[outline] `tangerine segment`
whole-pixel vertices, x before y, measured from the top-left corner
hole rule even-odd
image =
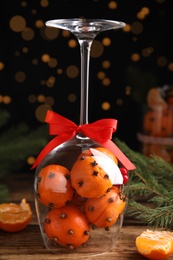
[[[72,168],[70,173],[71,179],[71,183],[73,187],[80,196],[87,198],[96,198],[101,196],[105,194],[109,188],[110,189],[112,187],[112,183],[108,175],[99,165],[95,159],[91,156],[83,155],[83,153],[82,153],[74,164]]]
[[[136,239],[136,247],[139,253],[145,257],[149,259],[158,260],[162,260],[166,259],[173,254],[173,232],[167,231],[159,231],[145,230],[147,231],[143,231]]]
[[[107,228],[112,226],[117,220],[119,216],[123,211],[126,205],[125,197],[121,197],[119,188],[114,186],[113,186],[110,191],[100,198],[90,199],[87,200],[84,207],[84,211],[90,223],[95,226],[101,228]]]
[[[69,170],[65,167],[60,165],[56,165],[52,164],[42,168],[37,177],[37,184],[36,193],[39,201],[46,206],[51,208],[56,207],[54,208],[59,208],[64,206],[71,201],[74,193],[74,190],[71,185],[70,178],[70,174]]]
[[[20,231],[26,227],[29,223],[32,217],[32,212],[29,204],[27,202],[26,204],[26,199],[22,199],[21,203],[19,205],[14,203],[6,203],[0,204],[0,229],[1,229],[8,232],[16,232]]]
[[[71,205],[68,205],[60,209],[52,209],[47,215],[44,222],[44,229],[46,233],[49,238],[54,240],[56,243],[68,248],[72,250],[73,249],[79,247],[83,244],[88,240],[90,235],[89,233],[90,227],[87,219],[85,215],[75,206]]]

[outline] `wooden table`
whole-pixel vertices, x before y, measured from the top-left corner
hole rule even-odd
[[[9,187],[9,197],[3,200],[10,202],[19,203],[23,197],[30,203],[33,213],[33,217],[29,225],[23,230],[17,233],[8,233],[0,230],[0,260],[49,260],[62,259],[59,255],[49,252],[44,246],[42,238],[40,232],[38,224],[35,210],[34,199],[34,193],[33,189],[34,177],[32,173],[27,174],[13,175],[7,177],[2,181]],[[128,260],[139,260],[146,259],[138,253],[135,247],[135,238],[144,230],[148,228],[140,224],[133,220],[129,219],[125,217],[122,229],[118,240],[113,251],[107,253],[103,255],[93,257],[93,260],[100,260],[104,259],[109,260]],[[69,260],[73,260],[79,257],[74,254]],[[91,260],[91,258],[86,257],[85,260]],[[168,259],[173,260],[173,255]]]

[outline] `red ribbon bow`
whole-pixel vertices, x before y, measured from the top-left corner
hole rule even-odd
[[[127,170],[133,170],[136,168],[131,162],[113,142],[111,141],[112,135],[116,130],[117,124],[117,120],[111,119],[102,119],[90,124],[86,124],[77,126],[77,125],[68,119],[52,111],[48,110],[46,116],[45,120],[49,125],[49,134],[57,136],[54,138],[45,146],[36,159],[31,169],[35,168],[43,159],[46,155],[56,147],[64,142],[68,141],[72,138],[78,133],[82,133],[86,136],[97,142],[101,145],[110,150]]]

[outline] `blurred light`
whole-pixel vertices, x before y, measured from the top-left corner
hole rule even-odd
[[[76,78],[79,74],[79,70],[77,66],[71,65],[72,66],[68,66],[66,70],[66,75],[70,78]]]
[[[38,100],[37,99],[36,95],[32,94],[28,96],[28,100],[30,103],[34,103]]]
[[[117,3],[114,1],[110,1],[108,4],[108,8],[113,10],[117,8]]]
[[[105,77],[105,73],[101,71],[97,73],[97,77],[99,80],[103,80]]]
[[[29,41],[33,39],[34,37],[34,31],[30,28],[26,27],[22,32],[21,34],[23,39],[27,41]]]
[[[68,101],[71,102],[75,102],[77,99],[76,94],[72,93],[68,95]]]
[[[159,58],[158,56],[157,62],[158,66],[163,67],[167,65],[168,61],[166,57],[162,56],[160,56]]]
[[[45,26],[44,22],[41,20],[37,20],[35,23],[36,28],[41,28]]]
[[[109,110],[111,106],[109,102],[104,102],[101,104],[101,108],[104,110]]]
[[[43,54],[41,58],[42,61],[46,63],[48,63],[50,60],[50,55],[48,54]]]
[[[143,24],[142,26],[141,22],[135,21],[137,22],[133,22],[131,25],[131,29],[132,33],[138,35],[142,33],[143,29]]]
[[[47,27],[44,27],[44,31],[41,32],[44,33],[43,36],[45,35],[46,38],[50,40],[53,40],[57,38],[59,34],[59,29],[57,28],[49,27],[45,26]]]
[[[123,100],[124,99],[120,98],[116,100],[116,104],[120,106],[123,104]]]
[[[104,50],[103,46],[101,42],[97,40],[94,40],[92,45],[91,48],[91,57],[92,57],[96,58],[101,56],[102,55]]]
[[[40,5],[43,7],[47,7],[49,5],[49,1],[47,0],[41,0]]]
[[[0,62],[0,70],[3,70],[5,66],[3,62]]]
[[[21,32],[25,29],[26,25],[26,21],[25,18],[19,15],[15,15],[17,16],[14,16],[10,19],[9,24],[10,28],[14,31],[17,32]]]
[[[102,67],[105,69],[109,69],[111,65],[110,61],[106,60],[102,62]]]
[[[45,98],[46,100],[45,95],[41,94],[37,96],[37,98],[38,102],[42,103],[45,102]]]
[[[41,104],[43,105],[40,105],[36,108],[35,113],[35,115],[38,121],[43,122],[44,122],[44,121],[46,114],[47,110],[52,110],[50,106],[46,104]]]
[[[27,163],[30,165],[34,165],[33,164],[35,160],[35,158],[31,156],[30,155],[27,159]]]
[[[136,53],[135,53],[131,55],[131,60],[135,62],[139,61],[140,59],[140,55]]]
[[[125,93],[126,95],[130,95],[131,93],[131,87],[130,86],[126,86],[125,91]]]
[[[103,85],[105,86],[109,86],[111,82],[109,78],[104,78],[102,82]]]
[[[78,46],[77,41],[73,39],[71,39],[70,41],[69,39],[68,45],[70,48],[74,48],[74,47]]]
[[[131,31],[131,25],[127,24],[126,25],[122,30],[125,32],[127,32]]]
[[[4,96],[3,98],[3,102],[4,104],[8,104],[11,103],[11,97],[9,96]]]
[[[19,81],[20,83],[25,81],[26,77],[26,75],[23,71],[19,71],[18,72],[17,71],[15,75],[15,79],[18,83]]]
[[[106,46],[110,46],[111,45],[111,41],[110,38],[104,38],[102,41],[103,45]]]
[[[46,97],[45,101],[45,105],[46,104],[50,106],[53,106],[55,102],[54,98],[49,96],[50,97]]]
[[[168,69],[171,71],[173,71],[173,62],[172,62],[168,64]]]
[[[53,68],[57,66],[58,62],[57,61],[55,58],[51,58],[48,62],[49,67]]]

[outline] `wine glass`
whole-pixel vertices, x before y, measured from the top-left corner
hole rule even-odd
[[[77,128],[75,124],[59,115],[49,112],[47,122],[51,124],[52,133],[55,134],[55,127],[59,129],[59,136],[54,138],[48,150],[44,150],[42,158],[37,167],[35,175],[35,203],[38,220],[45,247],[49,250],[60,255],[61,258],[65,258],[72,257],[72,253],[80,258],[88,256],[89,257],[105,253],[112,250],[115,245],[117,239],[123,222],[123,214],[126,203],[125,196],[123,190],[124,185],[122,176],[116,156],[101,144],[96,140],[91,138],[92,134],[90,129],[91,135],[87,136],[82,130],[82,126],[88,126],[88,103],[89,81],[89,69],[90,51],[93,40],[101,32],[113,29],[116,30],[124,27],[125,23],[116,21],[101,19],[87,19],[72,18],[68,19],[58,19],[47,21],[45,26],[48,26],[70,31],[78,40],[80,46],[81,60],[81,93],[80,116],[80,123]],[[94,167],[93,174],[95,176],[104,172],[104,179],[110,183],[104,192],[98,193],[94,181],[87,185],[87,190],[81,192],[80,188],[84,185],[82,180],[77,181],[78,188],[76,185],[76,176],[86,174],[84,159],[88,160],[89,166],[87,166],[89,172],[91,165]],[[93,202],[96,206],[101,205],[97,211],[101,210],[101,216],[107,213],[109,206],[102,206],[109,202],[101,202],[105,200],[114,201],[112,205],[117,204],[117,210],[112,217],[107,216],[107,221],[110,223],[117,213],[116,221],[109,225],[102,224],[103,220],[98,221],[100,217],[97,217],[97,221],[92,220]],[[68,210],[71,206],[77,209],[73,214],[73,218],[63,225],[57,220],[60,212],[61,217],[68,216]],[[72,223],[67,232],[65,226],[76,220],[77,211],[81,216],[81,227],[76,231],[78,227],[78,222]],[[113,199],[109,197],[113,189],[115,187]],[[66,241],[68,235],[72,237],[70,241]],[[96,130],[99,136],[99,128],[97,124]],[[77,238],[77,242],[74,237],[75,231]],[[81,231],[83,226],[85,226],[85,230]],[[76,132],[71,130],[76,127]],[[85,239],[80,237],[85,234]],[[115,177],[116,173],[118,177],[115,181]],[[82,243],[78,245],[80,238]],[[66,129],[64,130],[63,124],[65,124]],[[57,142],[57,138],[61,139]],[[63,201],[65,196],[65,204]],[[79,232],[83,232],[80,236]]]

